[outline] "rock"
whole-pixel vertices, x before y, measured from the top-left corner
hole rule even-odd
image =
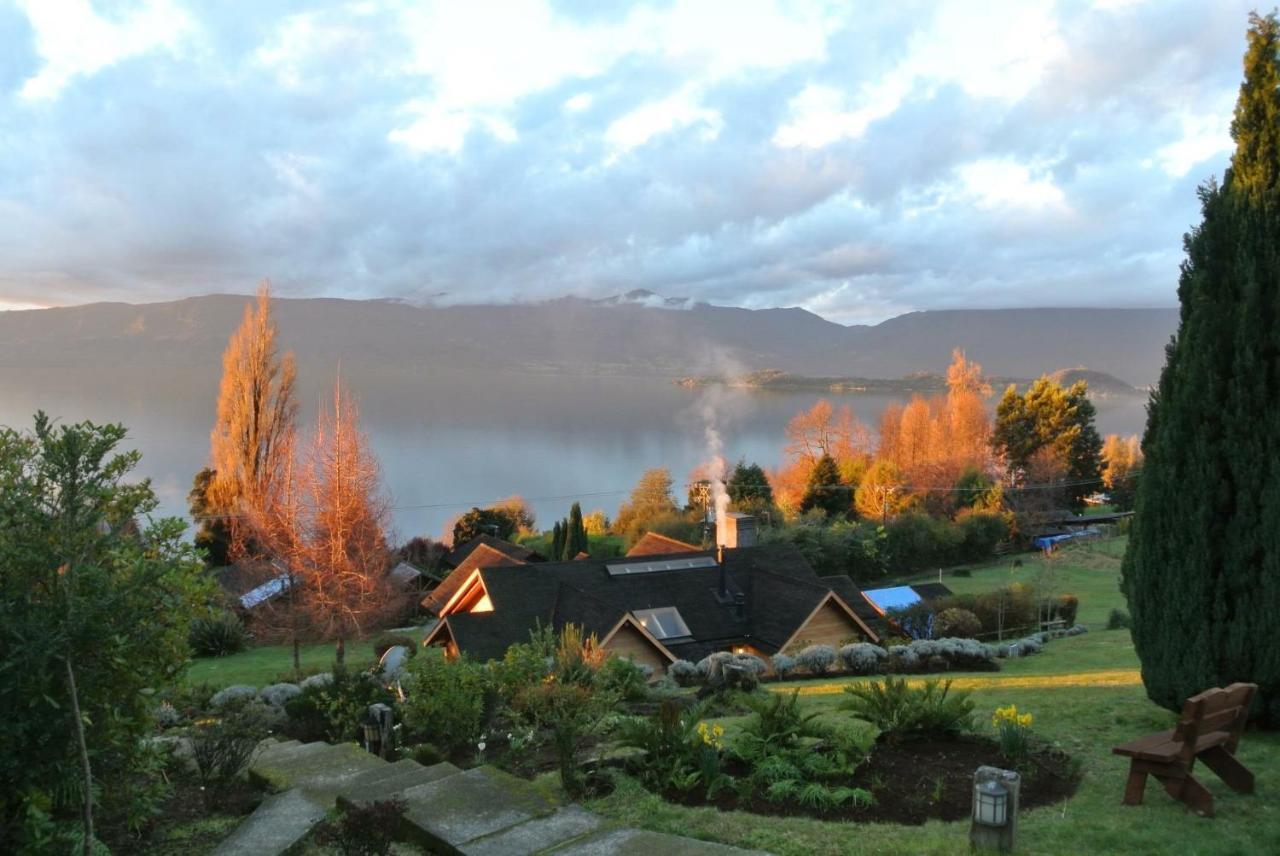
[[[275,707],[283,709],[287,701],[301,694],[301,690],[298,685],[291,683],[279,683],[264,687],[259,693],[259,697],[262,701]]]
[[[295,845],[325,817],[326,807],[297,789],[267,798],[239,828],[213,851],[214,856],[274,856],[285,852]]]
[[[301,689],[318,688],[324,687],[333,683],[333,675],[329,672],[323,672],[311,676],[303,680],[300,685]]]

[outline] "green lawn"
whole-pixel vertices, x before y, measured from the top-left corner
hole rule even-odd
[[[1166,796],[1155,782],[1149,783],[1145,806],[1121,806],[1127,760],[1110,754],[1110,747],[1154,730],[1171,727],[1173,715],[1149,702],[1137,677],[1138,664],[1128,632],[1101,630],[1112,607],[1125,608],[1117,583],[1124,539],[1072,545],[1052,560],[1061,592],[1080,596],[1080,620],[1091,627],[1089,634],[1052,641],[1042,654],[1008,662],[1000,673],[956,676],[972,685],[980,724],[996,707],[1012,703],[1035,714],[1035,732],[1078,758],[1085,774],[1077,795],[1062,804],[1024,812],[1020,817],[1019,852],[1065,854],[1128,853],[1235,854],[1280,852],[1280,801],[1273,790],[1280,779],[1280,735],[1250,732],[1243,739],[1238,756],[1258,777],[1258,793],[1249,797],[1233,793],[1206,771],[1202,779],[1218,801],[1216,819],[1196,818]],[[920,827],[823,822],[806,819],[769,817],[672,805],[631,785],[592,803],[589,807],[629,824],[797,856],[855,853],[918,854],[968,852],[968,822],[930,823]],[[1045,559],[1028,555],[1019,569],[1006,560],[973,570],[970,577],[945,576],[944,582],[957,591],[986,591],[1013,582],[1030,582]],[[826,679],[787,684],[779,689],[800,688],[806,705],[831,717],[846,716],[836,710],[841,688],[853,679]]]

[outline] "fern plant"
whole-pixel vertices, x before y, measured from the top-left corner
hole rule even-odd
[[[844,690],[848,697],[839,706],[875,726],[880,732],[879,741],[889,743],[935,735],[953,735],[971,729],[974,705],[967,692],[950,693],[951,682],[926,681],[923,685],[913,687],[904,679],[890,676],[883,680],[851,685]]]

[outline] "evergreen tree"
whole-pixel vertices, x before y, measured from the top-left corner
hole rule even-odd
[[[583,552],[589,552],[589,543],[583,520],[582,511],[578,502],[574,502],[571,507],[568,523],[568,533],[564,559],[569,560],[573,559]]]
[[[1176,710],[1185,698],[1206,688],[1238,681],[1257,682],[1261,695],[1254,714],[1268,727],[1280,726],[1280,629],[1275,612],[1280,600],[1280,253],[1280,58],[1280,25],[1274,15],[1251,16],[1245,70],[1232,128],[1237,147],[1220,187],[1212,181],[1200,189],[1203,222],[1187,236],[1179,290],[1181,309],[1179,330],[1167,350],[1167,362],[1150,403],[1133,528],[1123,566],[1123,586],[1133,619],[1132,633],[1148,695],[1160,705]]]
[[[562,561],[566,541],[565,534],[565,529],[562,521],[556,521],[553,528],[553,533],[551,545],[551,561]]]
[[[773,491],[764,470],[757,464],[753,463],[749,465],[741,459],[735,467],[726,484],[726,488],[733,506],[736,510],[746,513],[757,513],[773,505]]]
[[[1094,425],[1095,409],[1087,395],[1087,384],[1081,380],[1067,389],[1047,377],[1042,377],[1032,383],[1025,394],[1019,394],[1015,386],[1009,385],[997,406],[996,422],[991,441],[997,453],[1001,455],[1015,480],[1059,481],[1063,483],[1063,500],[1076,511],[1082,508],[1084,497],[1098,490],[1100,482],[1102,440]]]
[[[805,493],[801,502],[801,511],[805,512],[815,508],[820,509],[830,516],[843,516],[852,509],[852,497],[850,488],[841,482],[838,467],[834,458],[824,453],[816,461],[808,479]]]
[[[232,530],[229,517],[214,506],[209,495],[211,487],[216,478],[216,472],[210,468],[204,468],[193,478],[193,485],[188,495],[190,513],[197,526],[193,539],[196,546],[205,551],[206,562],[211,568],[229,565],[232,546]]]

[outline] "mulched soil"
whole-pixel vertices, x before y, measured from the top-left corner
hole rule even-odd
[[[725,811],[736,810],[776,816],[807,816],[827,820],[845,820],[919,825],[930,819],[949,821],[968,818],[972,811],[973,771],[984,765],[1007,768],[995,742],[983,738],[933,739],[891,745],[877,744],[870,757],[844,785],[868,789],[876,799],[870,807],[841,807],[827,812],[791,803],[775,803],[756,797],[745,799],[724,792],[709,802],[697,795],[670,793],[663,796],[670,801],[692,806],[709,805]],[[1029,808],[1051,804],[1070,798],[1079,783],[1079,775],[1069,756],[1055,750],[1038,750],[1021,768],[1020,807]],[[746,770],[728,770],[737,776]]]

